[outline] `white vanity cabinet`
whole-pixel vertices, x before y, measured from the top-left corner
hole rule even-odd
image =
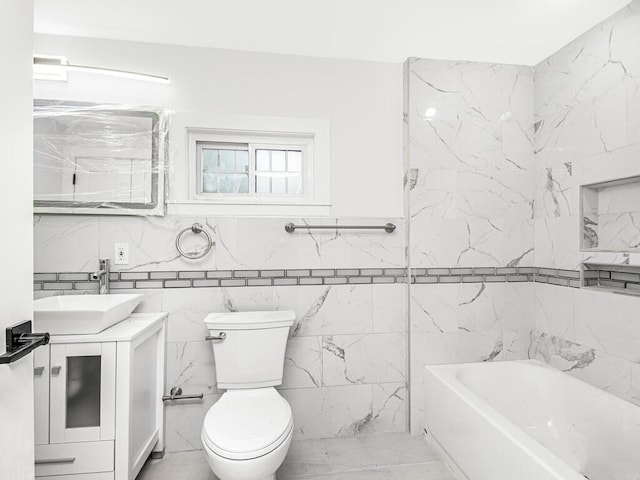
[[[53,480],[134,480],[151,452],[164,450],[164,419],[162,399],[164,388],[165,342],[165,314],[132,314],[123,321],[98,334],[86,335],[53,335],[49,345],[34,352],[36,477]]]

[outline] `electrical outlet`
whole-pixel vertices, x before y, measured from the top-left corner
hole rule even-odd
[[[128,243],[116,243],[115,245],[114,264],[119,265],[129,265],[129,252]]]

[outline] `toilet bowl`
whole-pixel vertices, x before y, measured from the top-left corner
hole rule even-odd
[[[290,406],[273,387],[265,388],[227,391],[208,411],[202,429],[202,440],[207,460],[213,472],[222,480],[260,480],[275,479],[275,473],[284,460],[291,441],[293,424]]]
[[[273,387],[282,384],[284,356],[289,329],[295,319],[295,313],[287,311],[274,312],[258,312],[209,314],[205,320],[213,347],[218,388],[227,390],[206,414],[201,433],[202,442],[207,461],[214,474],[221,480],[275,480],[275,473],[284,460],[290,446],[293,432],[293,421],[291,409],[288,403]]]

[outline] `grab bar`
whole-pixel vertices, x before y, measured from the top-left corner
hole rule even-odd
[[[388,223],[384,225],[296,225],[293,223],[287,223],[285,226],[285,231],[292,234],[297,229],[304,229],[308,230],[315,229],[341,229],[364,230],[384,230],[388,233],[393,233],[396,229],[396,225],[392,223]]]

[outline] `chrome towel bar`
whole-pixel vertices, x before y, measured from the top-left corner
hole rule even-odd
[[[287,223],[285,226],[285,231],[292,234],[297,229],[304,229],[308,230],[317,229],[321,229],[336,230],[340,229],[361,230],[384,230],[388,233],[393,233],[396,229],[396,225],[392,223],[388,223],[384,225],[296,225],[293,223]]]

